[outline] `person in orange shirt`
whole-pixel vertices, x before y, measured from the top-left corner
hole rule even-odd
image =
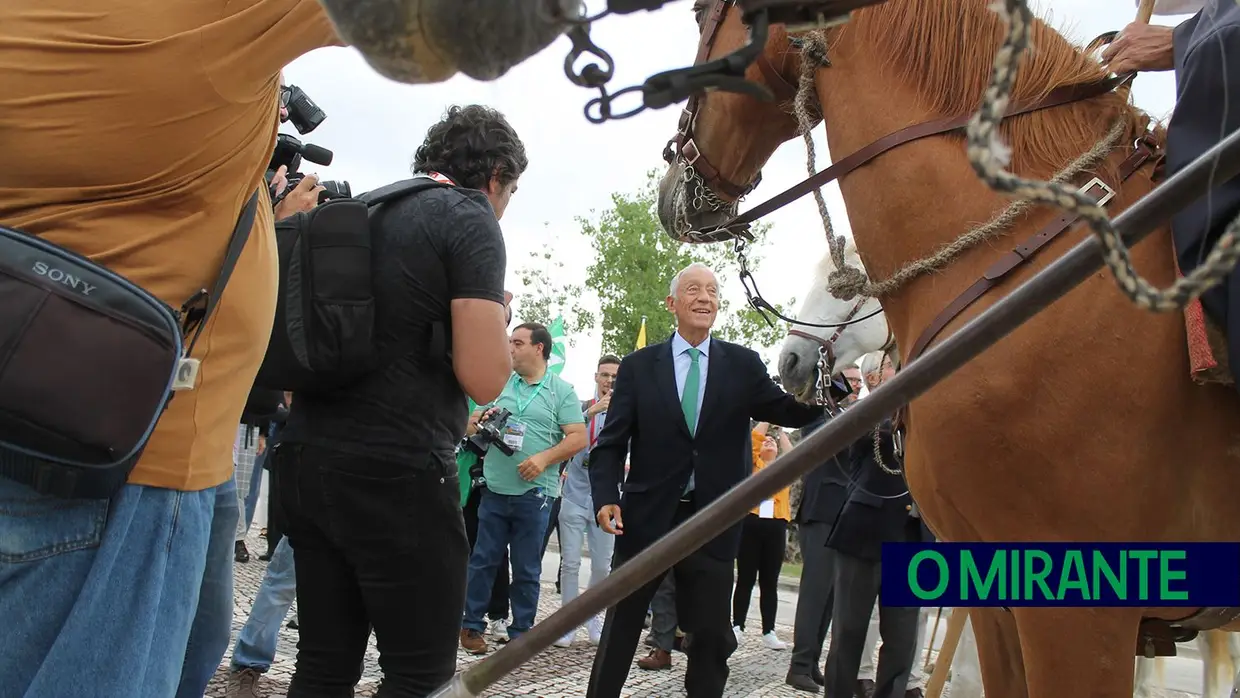
[[[316,0],[198,0],[187,4],[146,0],[7,0],[0,4],[0,116],[3,120],[5,165],[0,171],[0,222],[87,257],[129,279],[175,308],[216,281],[238,213],[257,189],[260,204],[246,246],[192,356],[201,361],[196,385],[173,398],[125,485],[109,499],[49,498],[14,480],[0,478],[0,614],[0,675],[5,696],[91,696],[95,698],[168,698],[178,693],[193,621],[201,605],[229,609],[217,660],[226,651],[232,604],[232,543],[238,512],[229,451],[272,326],[277,280],[272,206],[263,179],[277,134],[280,70],[310,50],[342,43]],[[213,537],[223,537],[223,556],[208,556]]]
[[[733,598],[733,623],[738,642],[742,640],[746,619],[755,582],[759,584],[760,594],[759,604],[762,622],[762,642],[768,649],[783,650],[788,646],[775,634],[775,623],[778,605],[778,581],[785,555],[788,522],[791,518],[790,489],[786,487],[751,511],[743,521],[741,545],[737,559],[737,580]],[[781,450],[788,451],[792,446],[788,436],[780,430],[776,435],[769,433],[770,424],[760,422],[752,431],[753,453],[753,472],[757,473],[777,457]]]

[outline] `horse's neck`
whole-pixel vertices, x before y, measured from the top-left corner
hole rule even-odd
[[[840,184],[854,238],[871,279],[881,282],[913,260],[926,257],[976,226],[990,220],[1011,201],[988,189],[974,174],[960,139],[933,137],[901,145],[847,175]],[[899,129],[938,117],[918,107],[912,91],[883,80],[877,59],[867,60],[852,54],[832,57],[834,65],[818,72],[817,93],[824,96],[822,108],[832,160],[836,161]],[[914,280],[883,300],[884,311],[903,348],[911,345],[915,336],[960,292],[980,276],[998,254],[993,247],[984,245],[957,258],[942,274]],[[1010,235],[1020,235],[1024,228],[1014,228]]]

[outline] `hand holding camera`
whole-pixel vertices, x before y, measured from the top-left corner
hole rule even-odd
[[[326,189],[319,184],[319,179],[317,175],[311,174],[303,177],[280,201],[275,208],[275,220],[282,220],[298,213],[312,210],[319,202],[319,194]]]

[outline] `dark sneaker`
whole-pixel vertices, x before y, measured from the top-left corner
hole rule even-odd
[[[236,541],[235,546],[235,560],[239,563],[248,563],[250,559],[250,554],[244,541]]]

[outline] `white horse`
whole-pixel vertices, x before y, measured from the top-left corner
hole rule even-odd
[[[839,300],[827,289],[827,279],[836,268],[829,252],[818,265],[812,285],[807,294],[791,331],[781,349],[778,368],[784,385],[813,385],[812,377],[822,351],[826,352],[832,375],[852,365],[865,354],[882,350],[894,355],[894,340],[878,300],[874,298],[858,298],[848,301]],[[849,240],[844,251],[847,264],[865,270],[853,242]],[[814,325],[832,325],[853,322],[842,327],[818,327]]]
[[[809,378],[816,369],[821,352],[826,352],[832,374],[854,365],[863,355],[884,350],[894,357],[894,342],[879,300],[872,298],[840,300],[827,289],[827,279],[836,267],[829,252],[818,265],[813,281],[790,333],[781,350],[778,365],[784,385],[813,385]],[[1203,666],[1203,698],[1221,698],[1240,697],[1240,634],[1210,631],[1199,634],[1195,641]],[[967,622],[951,668],[952,698],[983,698],[980,664],[971,624]],[[1137,657],[1134,698],[1154,698],[1161,694],[1156,685],[1164,683],[1162,660]],[[850,239],[844,249],[845,261],[859,269],[865,269]],[[855,321],[842,327],[818,327],[814,325],[835,325]]]

